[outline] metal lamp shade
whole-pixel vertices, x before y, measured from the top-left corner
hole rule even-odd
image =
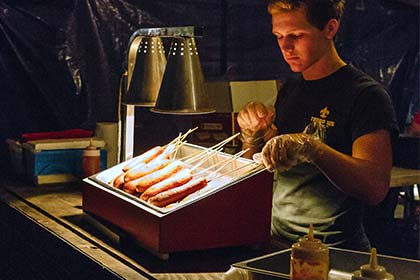
[[[164,75],[155,107],[150,110],[153,112],[167,114],[202,114],[216,112],[209,104],[209,99],[205,91],[204,84],[204,79],[194,38],[192,37],[175,37],[172,42]]]
[[[127,93],[125,97],[124,103],[132,105],[151,107],[155,105],[163,77],[166,65],[166,60],[164,48],[160,37],[152,36],[147,36],[145,37],[139,37],[132,41],[133,48],[131,57],[129,53],[129,59]]]

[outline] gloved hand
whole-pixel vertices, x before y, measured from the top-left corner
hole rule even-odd
[[[264,143],[264,136],[271,127],[273,126],[273,122],[275,117],[275,111],[273,106],[266,107],[263,103],[259,102],[250,102],[244,106],[239,113],[237,119],[239,125],[241,129],[241,141],[250,145],[259,145]]]
[[[277,168],[280,172],[287,170],[291,167],[303,162],[310,162],[312,157],[319,149],[321,142],[321,140],[309,134],[303,133],[297,133],[295,134],[285,134],[274,137],[267,142],[262,151],[262,160],[264,165],[270,172],[274,172]]]

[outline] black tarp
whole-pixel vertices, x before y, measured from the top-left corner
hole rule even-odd
[[[420,93],[419,82],[420,78],[419,67],[419,30],[420,26],[419,11],[420,2],[415,6],[411,6],[398,1],[348,1],[338,40],[338,50],[346,61],[354,64],[373,76],[387,87],[395,106],[399,127],[402,133],[405,127],[411,120],[415,111],[419,110],[419,99]],[[409,107],[413,108],[410,112]]]
[[[165,1],[105,0],[52,0],[46,1],[0,0],[0,89],[1,93],[0,110],[0,155],[3,159],[7,150],[3,140],[7,138],[18,138],[22,133],[60,130],[74,128],[92,129],[97,121],[117,121],[117,107],[119,79],[124,69],[128,41],[132,33],[140,27],[192,25],[201,25],[205,27],[204,37],[197,42],[205,78],[217,77],[229,80],[254,79],[282,79],[290,72],[281,58],[274,38],[271,34],[269,17],[266,13],[265,3],[255,0],[242,1],[224,0]],[[366,1],[348,0],[337,43],[338,48],[344,59],[362,68],[389,87],[396,109],[401,129],[418,106],[419,86],[419,6],[406,4],[398,1],[372,0]]]

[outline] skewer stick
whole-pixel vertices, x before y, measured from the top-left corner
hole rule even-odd
[[[197,129],[198,129],[198,127],[194,127],[196,128],[190,129],[185,133],[183,134],[180,132],[178,137],[175,138],[170,142],[163,147],[166,148],[173,144],[174,147],[174,151],[171,151],[172,154],[171,159],[174,159],[179,148],[187,142],[183,140],[188,136],[188,135]]]
[[[197,129],[198,129],[198,127],[194,127],[196,128],[190,129],[185,133],[183,135],[180,131],[179,135],[167,144],[164,147],[168,146],[172,144],[173,144],[177,145],[176,144],[181,142],[182,143],[187,136],[191,133]]]
[[[212,150],[221,148],[226,144],[241,134],[239,133],[236,134],[208,148],[203,151],[200,151],[194,154],[190,155],[187,156],[181,159],[182,160],[186,162],[192,162],[196,160],[198,158],[200,158],[205,154]]]
[[[197,173],[195,175],[201,174],[207,172],[211,169],[213,169],[217,166],[219,165],[227,162],[228,163],[232,161],[232,157],[229,157],[229,158],[219,161],[216,163],[206,168],[201,170]],[[237,155],[241,156],[244,152],[245,151],[241,151],[236,154]],[[235,157],[235,155],[232,156]]]
[[[253,167],[246,172],[251,173],[253,171],[261,168],[262,169],[266,169],[261,167],[262,166],[252,162],[249,163],[244,165],[240,167],[230,171],[231,173],[236,172],[240,170],[250,166],[250,165],[254,165],[254,167]],[[219,175],[211,179],[211,180],[215,180],[221,177],[226,176],[226,174],[219,174]],[[242,176],[237,176],[237,178],[232,178],[231,182],[232,181],[236,180],[236,179],[241,177]]]
[[[218,168],[207,176],[207,180],[209,181],[213,180],[210,178],[213,176],[222,169],[230,163],[238,158],[249,150],[249,148],[244,150],[243,150],[234,155],[234,156],[226,161],[225,162],[222,166]]]
[[[194,127],[196,128],[190,129],[185,133],[184,134],[181,138],[181,141],[184,141],[187,136],[191,133],[198,129],[198,127]]]
[[[186,132],[183,135],[180,131],[179,135],[166,145],[166,146],[169,145],[181,142],[183,142],[188,135],[197,129],[198,129],[198,127],[194,127],[196,128],[190,129]]]
[[[201,160],[200,161],[194,165],[191,169],[192,170],[194,170],[200,166],[208,160],[214,156],[224,148],[222,147],[219,148],[215,150],[212,150],[211,152],[207,154],[203,154],[201,158],[197,158]],[[188,163],[191,163],[191,161],[188,161]]]

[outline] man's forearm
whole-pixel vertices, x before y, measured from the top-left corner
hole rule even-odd
[[[389,187],[391,164],[389,163],[390,159],[386,156],[375,160],[359,158],[341,153],[324,144],[324,148],[313,158],[313,162],[334,185],[342,191],[369,204],[378,204],[385,196]],[[388,154],[385,150],[383,155]]]

